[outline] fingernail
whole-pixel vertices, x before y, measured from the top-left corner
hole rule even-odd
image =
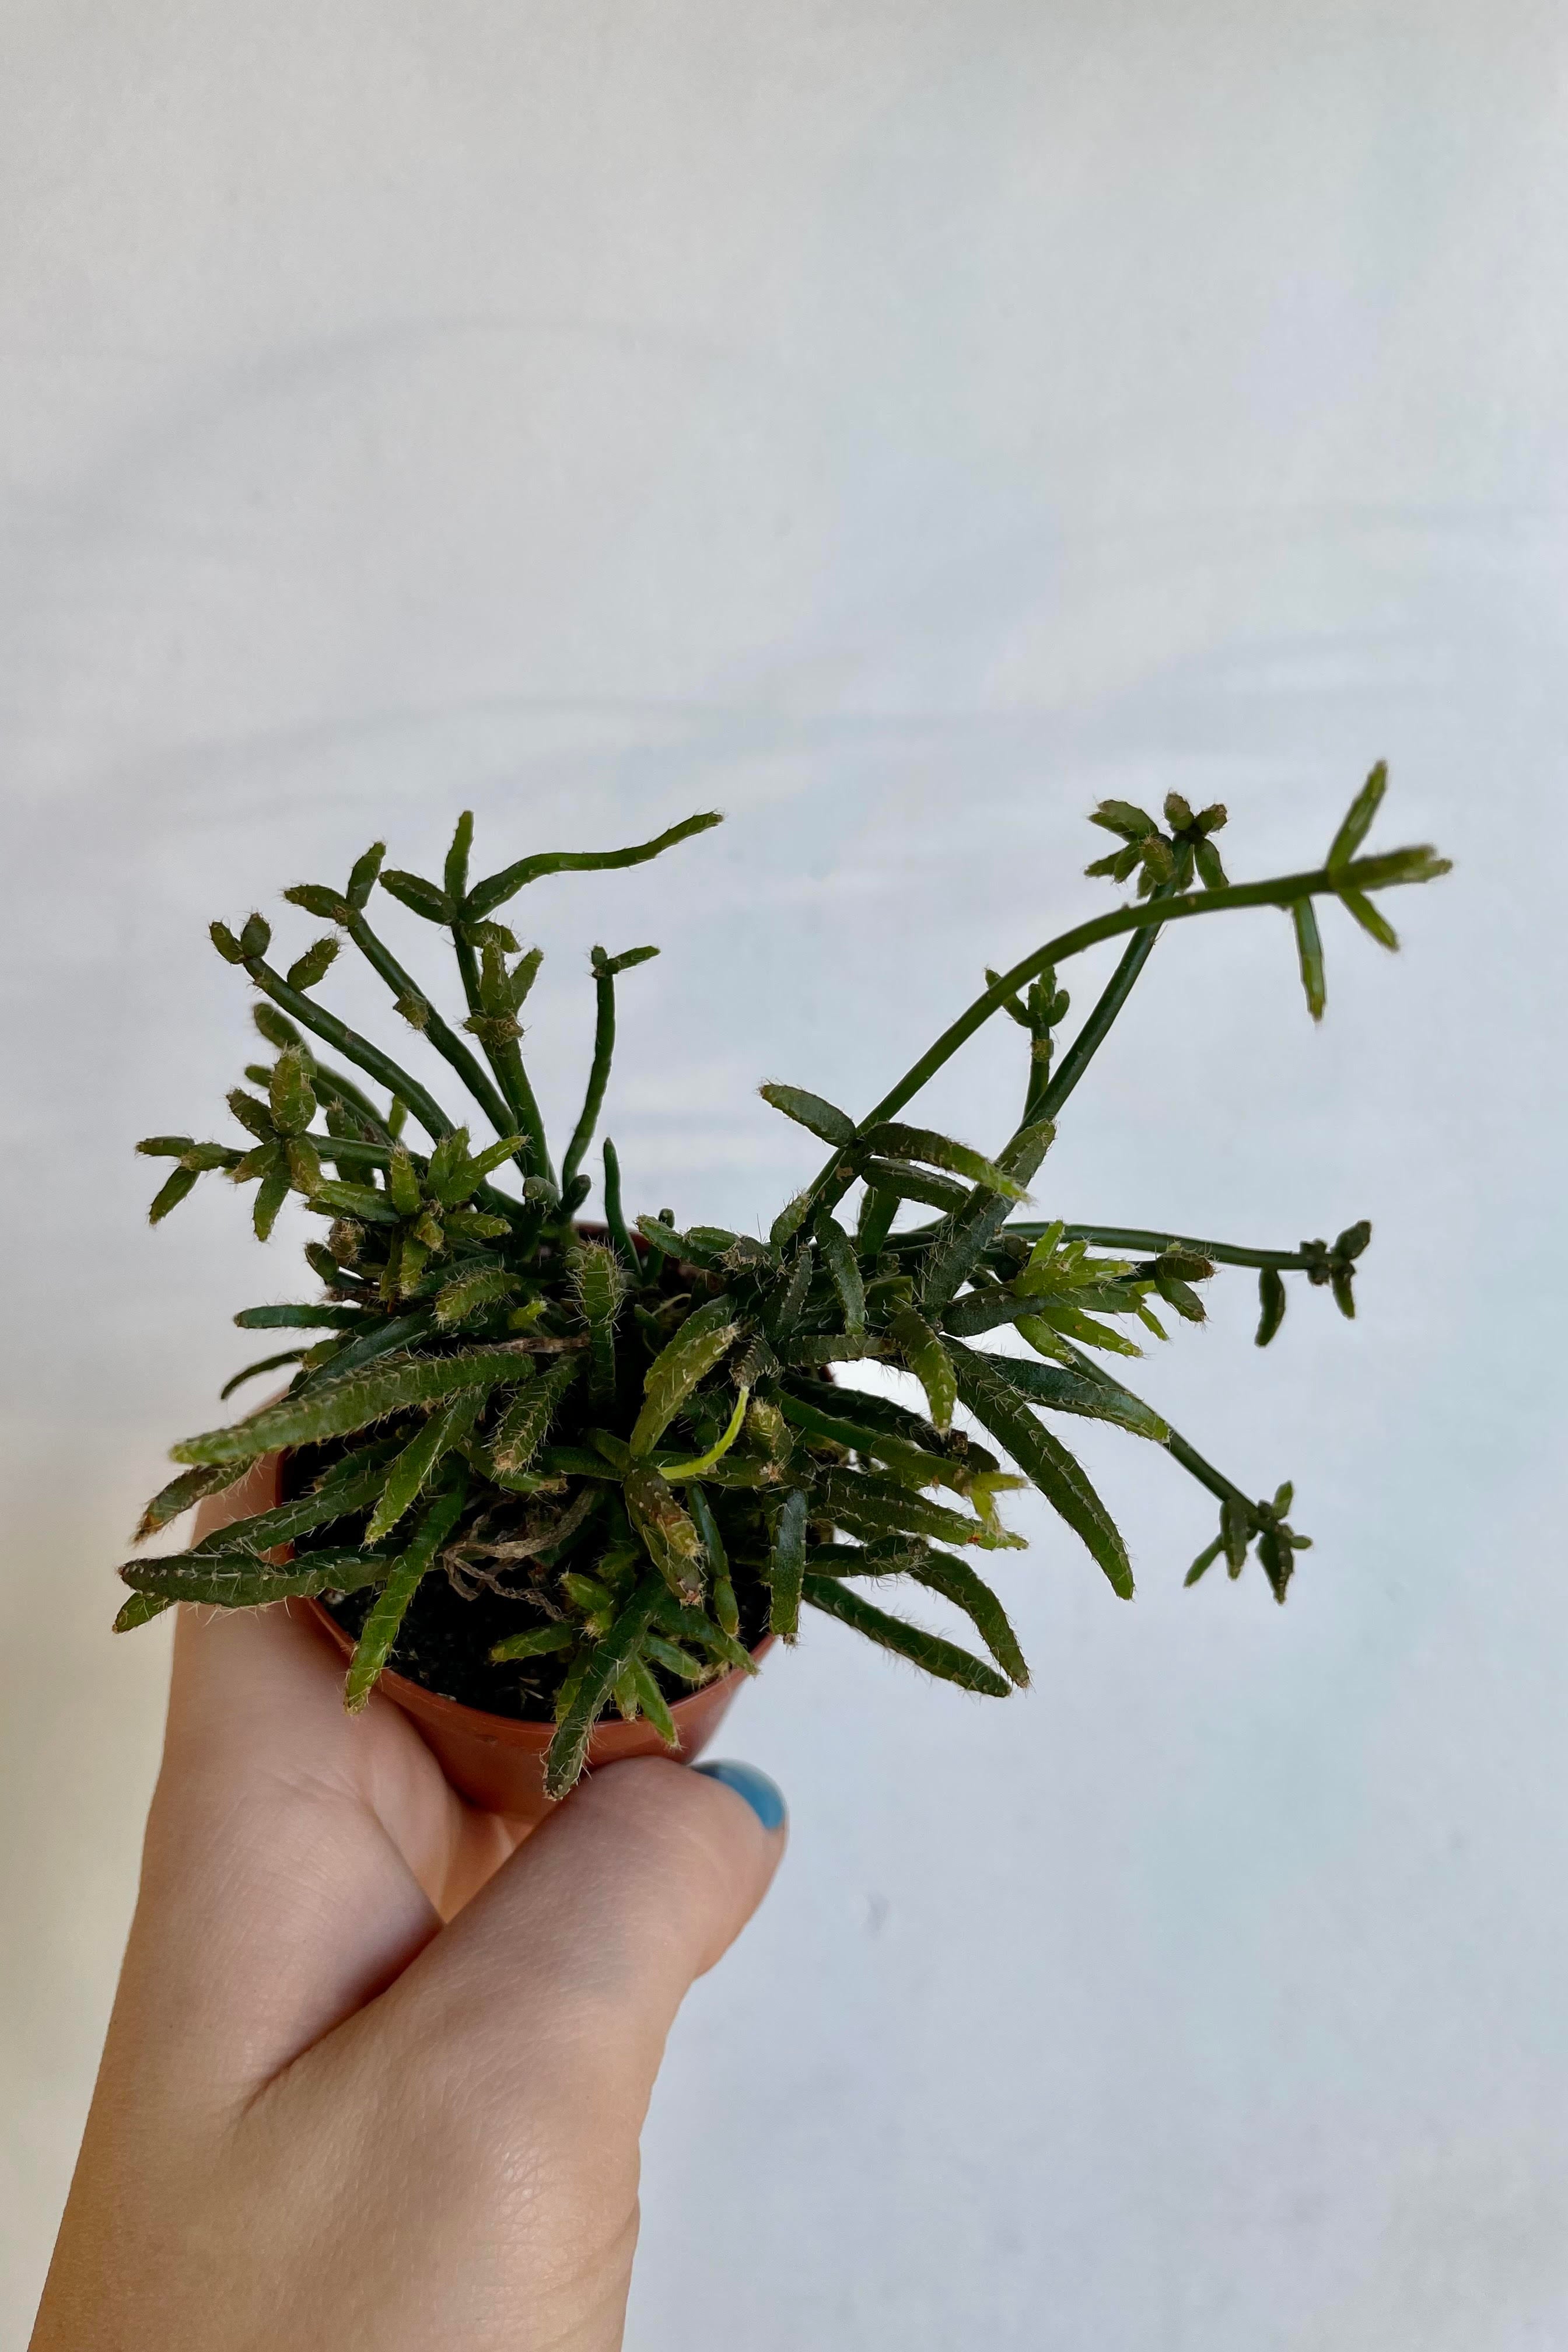
[[[743,1762],[725,1761],[698,1763],[690,1769],[732,1790],[746,1801],[768,1832],[775,1832],[784,1824],[788,1811],[783,1794],[773,1780],[759,1769]]]

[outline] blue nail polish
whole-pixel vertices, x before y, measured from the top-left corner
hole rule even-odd
[[[750,1806],[764,1828],[771,1832],[779,1830],[786,1820],[787,1809],[782,1793],[771,1779],[754,1767],[743,1763],[727,1760],[700,1763],[689,1769],[733,1790]]]

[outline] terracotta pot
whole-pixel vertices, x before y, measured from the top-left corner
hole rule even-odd
[[[544,1757],[555,1727],[551,1723],[526,1721],[480,1711],[441,1696],[396,1673],[385,1671],[376,1687],[407,1714],[442,1766],[449,1783],[478,1807],[533,1825],[552,1809],[543,1787]],[[680,1737],[679,1759],[690,1761],[708,1745],[746,1675],[738,1669],[672,1704],[671,1714]],[[633,1757],[670,1754],[646,1718],[630,1723],[607,1718],[593,1731],[587,1755],[588,1769]],[[319,1601],[292,1602],[346,1658],[354,1642]],[[772,1645],[773,1636],[764,1637],[752,1654],[759,1660]]]

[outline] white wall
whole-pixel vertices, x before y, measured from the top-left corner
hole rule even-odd
[[[1225,849],[1243,874],[1315,859],[1371,759],[1391,759],[1396,791],[1381,837],[1436,839],[1461,861],[1443,888],[1395,907],[1407,952],[1395,962],[1336,922],[1321,1034],[1303,1013],[1277,917],[1211,925],[1172,939],[1071,1115],[1051,1167],[1052,1207],[1294,1242],[1364,1213],[1379,1227],[1352,1331],[1322,1297],[1296,1298],[1274,1351],[1251,1347],[1245,1282],[1148,1369],[1147,1390],[1246,1481],[1293,1474],[1316,1538],[1283,1613],[1255,1572],[1183,1594],[1208,1508],[1152,1448],[1094,1444],[1086,1454],[1125,1514],[1141,1598],[1119,1607],[1071,1541],[1025,1510],[1039,1547],[1008,1571],[1035,1690],[1007,1706],[968,1702],[820,1627],[746,1697],[731,1746],[775,1771],[793,1801],[795,1844],[764,1917],[679,2029],[648,2137],[646,2237],[629,2341],[789,2352],[805,2344],[999,2352],[1492,2352],[1568,2338],[1564,1577],[1557,1312],[1561,1300],[1568,36],[1558,10],[1433,5],[1021,5],[1021,0],[0,0],[0,695],[5,711],[6,1524],[2,2054],[12,2177],[0,2188],[0,2336],[24,2337],[84,2106],[132,1886],[164,1674],[159,1632],[111,1644],[110,1571],[172,1439],[241,1359],[229,1314],[287,1292],[296,1231],[263,1259],[216,1186],[151,1234],[147,1168],[127,1155],[149,1128],[209,1129],[243,1053],[244,1003],[203,938],[303,874],[331,878],[384,831],[410,865],[436,856],[458,809],[496,864],[526,846],[607,844],[716,803],[730,824],[637,876],[541,886],[535,1055],[556,1118],[571,1115],[590,992],[587,945],[661,938],[666,955],[626,984],[625,1059],[612,1098],[637,1206],[763,1221],[808,1162],[749,1089],[784,1075],[860,1106],[976,986],[980,966],[1024,952],[1105,887],[1076,879],[1104,793],[1232,803]],[[1020,1074],[1010,1038],[985,1038],[931,1103],[979,1140],[995,1138]]]

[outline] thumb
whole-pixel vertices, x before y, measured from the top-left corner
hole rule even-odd
[[[673,2018],[690,1983],[721,1958],[761,1904],[785,1845],[784,1805],[773,1784],[747,1766],[687,1766],[645,1758],[598,1770],[527,1842],[383,1999],[383,2025],[420,2051],[440,2050],[443,2081],[476,2102],[555,2107],[566,2128],[629,2132],[635,2143]]]
[[[384,1991],[295,2060],[249,2114],[300,2174],[298,2151],[320,2146],[319,2237],[324,2214],[345,2214],[350,2235],[336,2273],[373,2310],[395,2275],[404,2343],[449,2340],[428,2306],[430,2273],[421,2249],[444,2246],[447,2275],[462,2279],[468,2342],[549,2344],[576,2352],[618,2347],[637,2229],[638,2135],[669,2026],[691,1981],[721,1958],[764,1895],[784,1846],[783,1804],[770,1782],[741,1767],[702,1768],[643,1758],[601,1769],[563,1803]]]

